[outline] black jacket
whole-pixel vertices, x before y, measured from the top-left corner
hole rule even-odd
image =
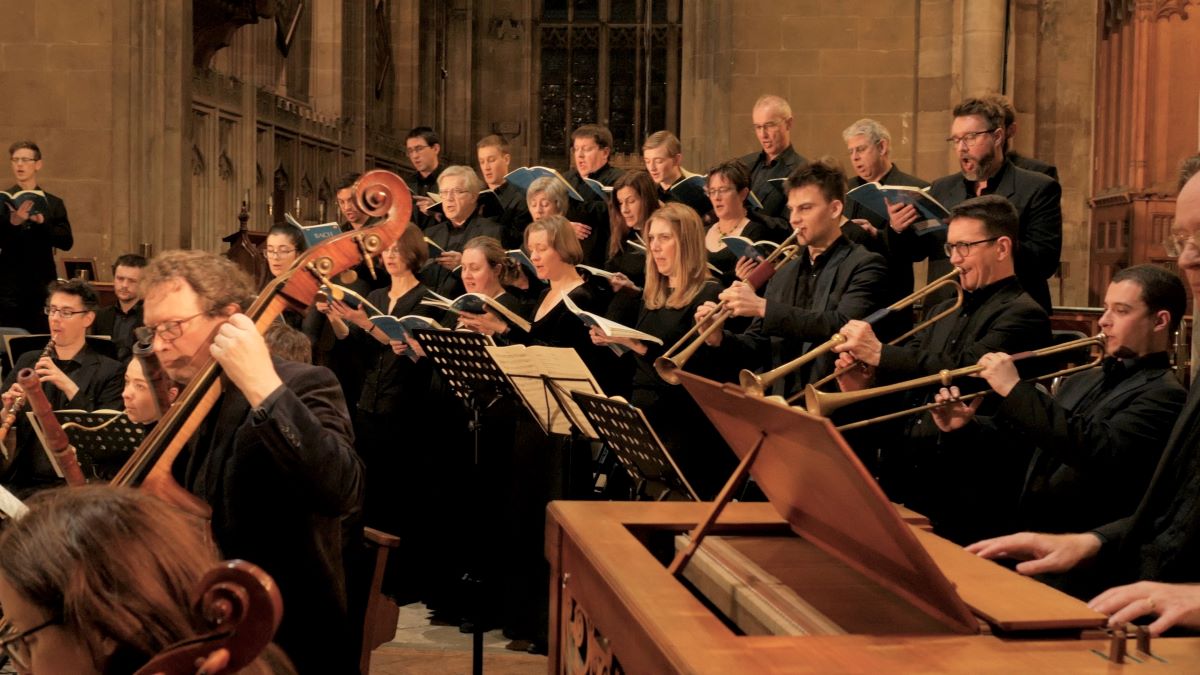
[[[800,273],[812,274],[813,268],[808,259],[807,247],[801,247],[798,259],[786,265],[768,282],[765,293],[767,304],[764,318],[755,318],[741,335],[726,331],[720,347],[720,358],[731,370],[725,377],[735,380],[737,368],[764,371],[790,361],[829,339],[849,320],[864,318],[884,305],[887,280],[886,264],[880,256],[839,237],[824,253],[811,295],[796,295]],[[807,381],[817,379],[830,372],[836,356],[831,353],[818,358],[800,373],[792,374],[782,386],[782,392],[790,392]]]
[[[332,373],[325,368],[274,359],[274,367],[284,383],[263,402],[264,415],[259,420],[240,391],[229,385],[173,467],[180,484],[212,506],[212,528],[215,541],[224,557],[245,559],[263,568],[278,583],[286,609],[276,639],[301,673],[351,672],[360,648],[348,638],[346,596],[342,558],[342,518],[362,508],[364,469],[353,447],[353,432],[341,389]]]
[[[89,411],[105,409],[118,410],[123,409],[122,399],[124,367],[121,363],[100,354],[86,344],[70,361],[55,361],[79,388],[78,394],[69,399],[57,386],[43,382],[42,387],[53,410],[82,410]],[[9,483],[22,487],[57,482],[56,474],[33,432],[23,418],[18,421],[17,439],[18,457]],[[16,359],[13,371],[6,376],[0,390],[7,391],[15,381],[20,370],[33,367],[41,355],[41,350],[24,352]]]
[[[1035,158],[1023,156],[1014,151],[1009,151],[1006,156],[1009,161],[1021,168],[1031,171],[1044,174],[1057,181],[1060,180],[1056,166]]]
[[[432,192],[438,192],[438,180],[446,165],[440,161],[438,165],[428,176],[421,176],[419,172],[415,172],[405,179],[413,197],[426,196]],[[420,229],[425,230],[437,222],[435,214],[424,214],[417,208],[415,198],[412,213],[412,220]]]
[[[28,219],[24,224],[17,226],[10,225],[8,213],[0,214],[0,325],[24,327],[32,333],[45,332],[46,321],[40,310],[45,302],[47,286],[58,277],[54,257],[54,249],[69,250],[73,247],[73,236],[65,205],[62,199],[46,191],[47,211],[41,224]],[[15,185],[7,190],[11,193],[21,189]]]
[[[881,255],[887,260],[891,282],[892,297],[898,299],[912,292],[914,286],[913,263],[909,254],[901,247],[893,246],[892,241],[897,235],[889,226],[888,219],[879,215],[857,202],[853,197],[848,195],[845,204],[845,217],[850,220],[863,219],[871,223],[877,230],[877,235],[872,237],[860,228],[861,236],[857,235],[850,226],[844,226],[843,230],[848,238]],[[890,170],[876,182],[882,185],[910,186],[924,188],[930,186],[927,181],[900,171],[894,163]],[[856,175],[849,179],[848,186],[850,190],[864,185],[866,181]]]
[[[998,174],[992,177],[984,193],[1004,196],[1013,204],[1019,215],[1018,244],[1014,254],[1016,274],[1022,286],[1047,312],[1051,311],[1050,291],[1047,281],[1057,271],[1061,255],[1062,238],[1061,187],[1056,181],[1042,174],[1021,169],[1007,160]],[[894,239],[909,252],[913,261],[929,258],[929,278],[933,279],[948,273],[952,267],[942,248],[946,241],[946,231],[934,232],[918,237],[910,228]],[[934,180],[929,193],[948,209],[976,195],[960,172]]]
[[[467,242],[478,236],[490,236],[499,241],[502,235],[500,225],[491,219],[472,216],[461,227],[452,227],[449,222],[444,221],[431,226],[425,232],[425,237],[435,242],[445,250],[461,252]],[[421,281],[437,294],[453,299],[463,292],[460,270],[447,270],[435,261],[436,251],[430,250],[430,259],[419,274]]]
[[[1001,401],[994,416],[980,419],[979,429],[1003,442],[1036,447],[1027,471],[1019,505],[1017,529],[1050,532],[1079,532],[1132,514],[1144,494],[1173,424],[1183,407],[1187,393],[1172,371],[1166,353],[1157,353],[1138,360],[1106,361],[1105,365],[1067,378],[1054,398],[1028,381],[1020,383]]]
[[[750,175],[750,188],[762,203],[762,211],[765,215],[788,222],[787,197],[780,182],[769,182],[773,179],[786,178],[797,168],[808,161],[805,157],[796,152],[793,147],[789,146],[773,160],[768,160],[765,150],[743,156],[740,160],[746,167]]]
[[[596,267],[603,267],[607,256],[607,247],[609,239],[610,223],[609,208],[612,196],[602,197],[585,182],[576,169],[572,169],[563,176],[581,196],[583,201],[570,200],[566,216],[569,220],[584,223],[593,229],[588,237],[580,241],[583,252],[583,263]],[[598,170],[588,175],[587,178],[598,181],[605,186],[610,186],[625,172],[607,163]]]
[[[136,340],[133,330],[143,325],[143,303],[139,300],[130,312],[123,312],[118,303],[98,309],[95,313],[96,317],[90,329],[92,335],[108,335],[116,347],[117,360],[127,364],[132,356],[132,347]]]
[[[498,220],[501,227],[501,243],[507,249],[522,248],[524,243],[524,233],[526,226],[533,220],[528,208],[525,191],[507,181],[493,190],[502,207],[502,213]]]

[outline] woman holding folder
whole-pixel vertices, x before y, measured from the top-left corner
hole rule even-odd
[[[712,499],[736,466],[736,459],[704,414],[683,388],[662,381],[653,366],[655,359],[689,330],[696,307],[708,301],[715,301],[722,288],[711,277],[707,268],[703,224],[694,210],[680,203],[669,203],[651,214],[647,227],[648,253],[645,270],[646,283],[634,328],[661,339],[663,345],[626,338],[607,337],[597,328],[591,328],[591,339],[596,345],[621,344],[630,350],[622,358],[632,360],[635,366],[631,403],[641,409],[689,482],[702,499]],[[702,349],[688,363],[688,371],[706,374],[712,370]]]

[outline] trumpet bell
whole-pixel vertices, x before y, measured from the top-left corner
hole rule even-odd
[[[658,375],[666,382],[673,385],[678,385],[680,380],[678,375],[679,365],[672,358],[659,356],[654,363],[654,367]]]
[[[760,397],[764,396],[765,392],[765,385],[761,376],[746,369],[742,369],[739,375],[739,383],[748,395]]]

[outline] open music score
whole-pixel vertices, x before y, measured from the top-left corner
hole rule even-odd
[[[598,435],[569,393],[575,391],[603,395],[602,389],[574,349],[539,346],[514,345],[503,347],[488,347],[487,351],[507,376],[520,397],[546,433],[569,435],[573,426],[589,439],[598,440]]]

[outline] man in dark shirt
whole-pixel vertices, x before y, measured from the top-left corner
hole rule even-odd
[[[503,212],[497,216],[493,214],[480,214],[499,221],[502,230],[501,243],[507,250],[522,247],[525,227],[532,221],[524,193],[521,189],[507,181],[505,177],[510,171],[511,157],[510,146],[502,136],[494,134],[485,137],[477,143],[477,158],[485,185],[495,194]]]
[[[739,335],[728,331],[714,331],[707,344],[720,350],[718,358],[730,366],[763,371],[786,363],[830,339],[845,322],[867,316],[882,306],[886,288],[886,265],[881,257],[845,239],[840,232],[846,178],[838,167],[822,162],[803,165],[788,178],[786,185],[792,226],[799,234],[798,240],[802,245],[796,260],[783,267],[767,284],[765,297],[759,297],[751,286],[738,281],[720,296],[734,316],[754,317],[748,329]],[[809,381],[817,379],[832,371],[833,356],[825,355],[782,381],[775,393],[790,393]],[[707,302],[696,313],[697,322],[705,320],[715,305]]]
[[[792,111],[786,99],[773,95],[764,95],[757,100],[752,111],[753,128],[762,150],[745,156],[740,159],[750,172],[751,190],[761,202],[763,214],[774,219],[781,224],[788,221],[789,215],[786,192],[783,181],[807,160],[795,151],[791,144]],[[781,228],[783,236],[790,234],[785,228]]]
[[[53,281],[44,302],[44,315],[49,317],[50,334],[55,346],[52,352],[43,358],[41,349],[27,352],[16,358],[14,370],[6,377],[2,386],[4,408],[8,407],[22,389],[15,382],[20,369],[30,368],[35,371],[52,409],[98,410],[121,408],[123,365],[98,353],[86,344],[87,328],[93,323],[98,299],[91,285],[82,280]],[[28,491],[56,484],[59,479],[27,421],[19,418],[16,434],[10,434],[7,440],[11,445],[3,450],[14,462],[8,484]]]
[[[882,344],[866,321],[851,321],[839,331],[847,339],[833,349],[841,354],[837,364],[848,368],[837,381],[843,390],[860,390],[872,384],[894,383],[974,364],[986,353],[999,351],[1013,353],[1046,346],[1051,338],[1048,314],[1022,290],[1013,270],[1018,224],[1016,209],[1002,197],[990,195],[962,202],[950,211],[946,248],[951,262],[961,269],[960,282],[965,293],[961,309],[918,334],[902,346]],[[974,541],[978,532],[1002,532],[1018,494],[1031,449],[1009,448],[1009,452],[985,453],[941,435],[927,413],[875,428],[851,442],[861,457],[878,462],[875,471],[890,498],[929,516],[936,532],[955,541]],[[890,412],[933,400],[937,387],[924,387],[867,408],[885,407]],[[953,299],[932,308],[932,315],[950,307]]]
[[[108,335],[116,347],[117,360],[127,364],[132,356],[132,347],[135,341],[134,330],[142,325],[142,304],[139,294],[139,283],[142,271],[148,262],[143,256],[136,254],[125,254],[118,257],[113,266],[113,287],[116,301],[113,305],[102,308],[96,312],[96,319],[92,326],[91,332],[96,335]]]
[[[929,190],[930,194],[947,209],[975,196],[995,194],[1007,198],[1017,210],[1019,217],[1015,269],[1022,288],[1048,312],[1052,309],[1048,280],[1058,270],[1062,240],[1061,185],[1046,175],[1021,169],[1004,157],[1005,141],[1004,112],[983,98],[967,98],[955,107],[949,142],[958,155],[961,171],[935,180]],[[889,208],[891,227],[900,234],[893,241],[908,251],[912,261],[929,259],[929,279],[935,279],[949,272],[951,265],[941,247],[946,242],[945,231],[931,231],[918,236],[911,226],[918,219],[916,209],[909,205],[898,205]]]
[[[643,160],[647,171],[656,185],[660,203],[679,202],[692,208],[703,218],[713,210],[711,202],[705,193],[705,186],[703,181],[680,183],[686,178],[695,176],[682,168],[683,153],[680,141],[672,132],[663,130],[649,134],[642,146]]]
[[[1081,593],[1118,584],[1090,600],[1091,608],[1110,615],[1109,626],[1117,626],[1146,615],[1158,616],[1149,626],[1155,636],[1176,625],[1200,630],[1200,549],[1200,387],[1193,387],[1168,439],[1148,489],[1133,514],[1088,532],[1069,534],[1020,533],[974,543],[967,549],[983,557],[1024,560],[1015,567],[1022,574],[1054,574],[1067,572],[1072,592]],[[1195,294],[1200,291],[1200,175],[1188,177],[1177,198],[1171,242],[1180,249],[1177,264]]]
[[[843,131],[843,138],[847,145],[852,167],[856,175],[849,179],[849,191],[872,181],[884,185],[897,185],[928,188],[929,182],[903,172],[895,165],[890,156],[891,137],[888,129],[875,120],[865,118],[857,121]],[[872,251],[883,255],[888,263],[891,294],[896,300],[912,292],[914,285],[913,264],[906,252],[891,245],[891,239],[896,236],[887,218],[872,211],[856,201],[853,194],[847,194],[845,217],[865,232],[866,237],[857,237],[846,231],[847,236]]]
[[[609,188],[624,171],[608,164],[614,141],[610,130],[600,125],[588,124],[575,129],[572,135],[572,155],[574,166],[564,177],[582,198],[582,202],[571,202],[566,216],[576,229],[584,255],[583,263],[602,268],[606,258],[609,228],[609,214],[608,209],[611,195],[598,193],[595,187],[583,179],[589,179]]]
[[[437,222],[435,217],[427,212],[434,202],[427,194],[437,191],[437,184],[442,168],[440,162],[440,139],[433,129],[427,126],[419,126],[412,129],[406,137],[406,152],[416,172],[407,182],[414,199],[413,220],[422,230]]]
[[[26,190],[39,190],[45,193],[46,207],[43,213],[29,202],[19,210],[8,209],[0,217],[4,219],[0,224],[0,325],[24,328],[32,333],[45,333],[48,323],[42,309],[46,285],[57,278],[53,249],[70,250],[73,245],[73,236],[63,200],[43,190],[38,184],[37,175],[43,167],[42,155],[37,144],[30,141],[18,141],[9,147],[10,161],[16,183],[7,190],[10,194]]]
[[[1079,532],[1131,514],[1144,493],[1171,428],[1183,406],[1187,393],[1171,368],[1168,349],[1188,304],[1185,287],[1177,276],[1157,265],[1140,265],[1117,272],[1108,286],[1099,325],[1105,336],[1103,366],[1068,376],[1053,398],[1030,381],[1022,381],[1011,356],[997,352],[982,356],[980,375],[1002,399],[993,415],[974,417],[982,398],[934,409],[932,417],[942,431],[959,433],[982,445],[993,443],[1037,447],[1026,473],[1015,526],[1043,532]],[[956,387],[940,391],[938,401],[948,401],[959,394]]]
[[[210,413],[201,421],[172,469],[180,485],[211,505],[213,541],[227,557],[245,559],[262,567],[277,583],[287,609],[275,639],[301,673],[355,673],[360,646],[350,636],[342,555],[342,520],[362,507],[364,470],[353,448],[351,422],[335,377],[323,368],[273,358],[253,321],[242,312],[253,300],[254,288],[248,276],[224,257],[198,251],[169,251],[151,259],[142,281],[146,326],[153,334],[153,348],[169,378],[182,384],[191,381],[212,357],[222,370],[223,391]]]

